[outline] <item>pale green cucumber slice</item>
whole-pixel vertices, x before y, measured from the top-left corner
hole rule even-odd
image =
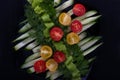
[[[91,17],[81,20],[82,25],[85,25],[92,22],[96,21],[97,19],[101,17],[101,15],[97,15],[99,16],[95,16]]]
[[[34,53],[31,55],[27,58],[26,57],[25,63],[29,62],[39,57],[40,57],[40,53]]]
[[[33,49],[34,47],[38,46],[38,43],[35,41],[26,46],[26,49],[29,50]]]
[[[90,48],[83,52],[84,57],[85,56],[92,52],[97,48],[103,44],[104,43],[100,43]]]
[[[25,63],[21,66],[22,69],[32,67],[36,61],[41,60],[43,60],[43,58],[39,57],[41,58],[38,58],[29,62]]]
[[[101,39],[101,37],[95,37],[95,38],[89,41],[81,46],[80,49],[84,51],[85,50],[89,48],[95,44],[95,43]]]
[[[82,40],[78,43],[78,46],[81,46],[91,40],[93,37],[88,37]]]
[[[36,39],[34,38],[29,37],[29,38],[26,39],[22,41],[16,45],[15,45],[14,49],[15,47],[15,50],[18,50],[26,45]]]
[[[19,33],[21,33],[25,32],[30,29],[31,29],[32,26],[28,23],[26,23],[19,31]]]
[[[73,4],[74,0],[68,0],[62,4],[56,8],[55,8],[57,12],[59,12],[65,9]]]
[[[98,13],[96,12],[98,11],[92,10],[87,12],[82,16],[78,17],[77,17],[74,19],[72,20],[77,20],[75,19],[79,20],[82,20],[89,17],[93,16]]]

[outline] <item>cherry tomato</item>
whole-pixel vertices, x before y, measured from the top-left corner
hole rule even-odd
[[[71,16],[69,14],[65,13],[61,13],[59,17],[59,21],[62,25],[66,26],[70,25],[71,21]]]
[[[76,20],[75,20],[71,23],[71,27],[70,25],[72,31],[76,33],[80,32],[82,29],[82,25],[80,21]]]
[[[60,51],[56,51],[53,56],[54,60],[58,63],[60,63],[64,62],[66,58],[64,53]]]
[[[73,13],[77,16],[81,16],[85,14],[86,10],[86,8],[81,4],[75,4],[73,8]]]
[[[68,34],[67,35],[67,42],[69,45],[73,45],[78,43],[80,40],[79,36],[77,36],[79,35],[73,32],[72,32]]]
[[[43,60],[39,60],[35,62],[34,65],[34,69],[36,73],[41,73],[46,71],[46,62]]]
[[[53,52],[51,47],[47,45],[43,45],[45,46],[42,46],[40,50],[40,54],[43,59],[47,59],[51,57]]]
[[[49,59],[46,63],[46,67],[47,67],[49,71],[54,71],[52,72],[56,71],[58,67],[58,63],[53,59]]]
[[[61,28],[57,27],[53,27],[50,31],[50,36],[52,39],[52,40],[56,41],[60,41],[62,38],[64,34]]]

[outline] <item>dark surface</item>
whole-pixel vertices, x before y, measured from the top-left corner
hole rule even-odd
[[[99,12],[102,16],[99,22],[98,28],[99,26],[99,32],[96,33],[99,33],[103,38],[103,40],[104,44],[94,52],[93,53],[97,54],[97,58],[93,65],[92,72],[91,70],[89,77],[88,75],[88,80],[120,80],[120,38],[119,33],[120,35],[120,8],[119,10],[120,5],[120,1],[118,0],[81,0],[79,1],[86,5],[99,11]],[[24,12],[24,5],[25,1],[23,0],[4,0],[0,1],[0,80],[8,80],[6,79],[13,80],[43,80],[45,79],[41,79],[35,75],[30,75],[25,72],[25,71],[20,69],[20,66],[25,58],[27,53],[22,52],[24,51],[15,52],[13,48],[12,49],[13,45],[12,40],[16,38],[18,29],[18,23],[22,20]],[[25,54],[20,54],[20,53],[24,53]],[[41,76],[42,78],[42,75],[38,75]]]

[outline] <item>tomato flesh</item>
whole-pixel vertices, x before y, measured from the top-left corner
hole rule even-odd
[[[71,26],[71,31],[72,31],[76,33],[80,32],[82,29],[82,25],[80,21],[76,20],[74,20],[71,24],[70,28]]]
[[[43,60],[39,60],[37,61],[36,61],[34,65],[34,69],[36,73],[41,73],[46,71],[46,62]]]
[[[53,56],[54,60],[58,63],[60,63],[64,62],[66,58],[64,53],[60,51],[56,51]]]
[[[85,14],[86,10],[86,8],[81,4],[75,4],[75,6],[73,8],[73,13],[77,16],[81,16]]]
[[[62,38],[64,33],[63,32],[61,28],[57,27],[53,27],[50,31],[50,36],[52,39],[52,40],[56,41],[60,41]]]

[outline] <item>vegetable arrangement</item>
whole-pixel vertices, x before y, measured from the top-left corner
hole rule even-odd
[[[91,61],[93,61],[95,57],[86,60],[85,56],[86,56],[93,51],[103,43],[94,44],[99,41],[101,37],[97,36],[87,36],[87,32],[86,30],[95,24],[97,19],[101,16],[97,15],[97,11],[93,10],[89,11],[87,11],[84,5],[80,3],[74,4],[74,0],[68,0],[61,4],[61,0],[28,0],[28,4],[26,6],[25,14],[27,19],[20,24],[24,25],[19,31],[22,35],[16,39],[15,38],[14,42],[18,41],[20,42],[15,45],[15,49],[18,50],[24,47],[28,50],[32,50],[33,54],[27,58],[21,68],[26,69],[28,69],[29,73],[37,73],[41,74],[46,72],[46,79],[49,79],[54,80],[62,75],[63,75],[64,80],[69,80],[67,79],[74,80],[82,80],[82,77],[86,76],[89,70]],[[72,9],[66,12],[63,10],[73,5]],[[73,19],[72,15],[76,16]]]

